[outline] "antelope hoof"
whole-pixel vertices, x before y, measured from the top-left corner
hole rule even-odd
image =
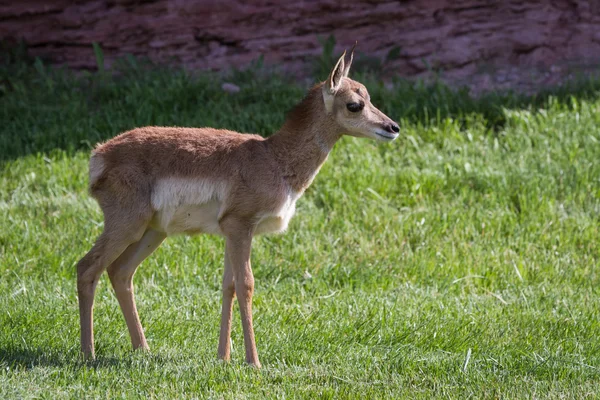
[[[136,352],[144,352],[142,353],[150,352],[150,349],[148,345],[146,344],[135,347],[132,349]]]
[[[80,359],[85,362],[95,361],[95,356],[94,352],[80,352]]]
[[[258,361],[254,362],[247,362],[248,366],[249,366],[253,368],[258,370],[262,368],[261,365],[262,364]]]

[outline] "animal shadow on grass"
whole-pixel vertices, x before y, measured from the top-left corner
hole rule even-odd
[[[104,368],[118,366],[130,366],[134,364],[139,357],[137,354],[131,357],[127,356],[121,358],[112,356],[105,356],[99,353],[95,360],[87,361],[82,359],[77,349],[61,349],[50,346],[46,348],[26,348],[9,344],[9,345],[0,345],[0,366],[8,367],[11,369],[23,369],[28,370],[37,367],[55,367],[62,368],[66,367],[77,368]],[[162,364],[173,361],[160,355],[154,354],[148,355],[152,360],[152,364]]]

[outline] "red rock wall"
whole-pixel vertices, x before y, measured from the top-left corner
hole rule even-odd
[[[600,0],[529,0],[517,1],[487,0],[422,0],[400,1],[358,0],[349,1],[257,0],[240,1],[232,0],[193,1],[189,0],[98,0],[68,1],[16,0],[0,4],[0,39],[22,39],[27,43],[30,53],[55,63],[68,65],[75,68],[95,68],[96,64],[91,42],[101,43],[108,66],[117,57],[128,53],[138,56],[146,56],[159,63],[180,63],[190,68],[218,69],[232,65],[243,66],[262,55],[267,63],[282,63],[292,71],[304,66],[322,51],[316,36],[334,34],[337,40],[336,53],[359,40],[359,50],[370,55],[384,58],[394,46],[402,47],[399,56],[386,69],[409,76],[426,72],[425,59],[431,66],[459,76],[473,73],[480,65],[547,65],[564,60],[595,61],[600,60]]]

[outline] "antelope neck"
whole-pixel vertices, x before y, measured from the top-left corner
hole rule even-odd
[[[341,135],[333,117],[325,112],[322,102],[321,89],[317,92],[313,89],[305,99],[291,112],[281,129],[266,141],[270,147],[280,167],[287,182],[295,192],[303,192],[310,184],[321,166],[326,160],[329,153]]]

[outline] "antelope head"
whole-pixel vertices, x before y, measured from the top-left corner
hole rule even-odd
[[[349,78],[348,75],[353,59],[354,47],[348,64],[345,64],[345,51],[337,62],[322,88],[324,102],[327,113],[331,115],[340,126],[344,134],[359,137],[364,137],[382,141],[392,141],[398,137],[399,126],[371,103],[369,93],[364,85]]]

